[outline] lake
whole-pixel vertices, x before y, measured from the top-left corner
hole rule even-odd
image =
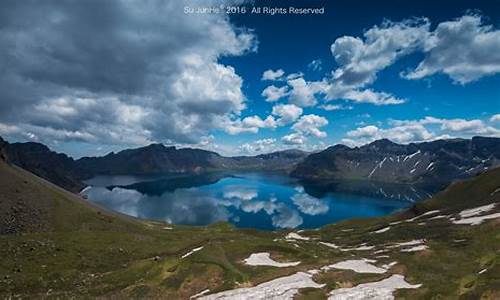
[[[87,181],[88,187],[81,193],[89,200],[107,208],[135,217],[165,221],[174,224],[205,225],[220,221],[227,221],[238,227],[263,229],[267,230],[293,228],[315,228],[342,220],[363,217],[370,217],[386,215],[410,206],[415,202],[427,197],[431,194],[407,185],[383,185],[357,181],[310,185],[286,176],[264,173],[245,173],[227,174],[216,173],[212,174],[189,176],[160,176],[148,177],[126,176],[99,176]]]

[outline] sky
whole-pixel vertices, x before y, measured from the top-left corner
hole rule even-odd
[[[354,147],[386,137],[397,143],[423,142],[443,138],[468,138],[479,135],[500,137],[500,4],[495,1],[405,1],[364,1],[274,0],[96,1],[21,1],[7,0],[0,3],[0,135],[9,141],[36,141],[75,157],[101,155],[113,151],[155,143],[207,149],[226,155],[251,155],[291,148],[315,151],[339,143]],[[217,8],[222,6],[246,7],[246,13],[186,13],[186,9]],[[288,11],[290,7],[324,8],[324,14],[293,14]],[[276,7],[287,10],[288,14],[250,13],[254,7]]]

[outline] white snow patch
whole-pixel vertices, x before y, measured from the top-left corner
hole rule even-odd
[[[412,158],[417,155],[420,154],[420,150],[418,150],[418,151],[412,154],[405,156],[405,159],[404,157],[403,162],[407,160]]]
[[[328,247],[335,248],[333,249],[337,249],[340,247],[336,245],[337,244],[326,242],[319,242],[319,243]]]
[[[368,176],[369,179],[374,173],[377,169],[382,168],[382,166],[387,159],[387,157],[384,157],[384,159],[374,167],[374,168],[370,173]]]
[[[267,282],[262,283],[254,287],[244,288],[239,288],[205,296],[199,299],[209,300],[216,299],[218,300],[223,299],[231,300],[238,299],[259,299],[263,300],[268,299],[292,300],[297,293],[299,289],[306,288],[322,288],[325,284],[319,284],[313,281],[312,277],[318,270],[312,270],[307,272],[298,272],[292,275],[278,278]]]
[[[185,258],[193,254],[194,253],[203,249],[203,246],[200,247],[196,248],[195,248],[190,251],[187,253],[181,256],[181,258]]]
[[[296,266],[300,264],[300,261],[295,262],[281,263],[276,261],[271,258],[270,257],[270,253],[266,252],[261,252],[263,253],[254,253],[244,260],[246,265],[257,266],[264,266],[283,267],[287,267]]]
[[[411,252],[422,251],[428,249],[428,246],[424,245],[418,245],[413,247],[402,249],[401,248],[401,252]]]
[[[342,288],[331,291],[328,300],[369,299],[382,299],[386,300],[390,299],[394,299],[393,292],[398,289],[410,289],[419,288],[421,284],[414,285],[410,284],[404,280],[404,276],[397,274],[380,281],[361,284],[351,288]]]
[[[365,260],[348,260],[340,262],[330,265],[322,267],[321,270],[327,271],[334,268],[334,269],[351,270],[357,273],[372,273],[381,274],[386,272],[387,270],[383,268],[380,268],[371,264]]]
[[[494,190],[490,195],[492,196],[497,193],[500,192],[500,188],[498,188]]]
[[[454,224],[458,224],[465,225],[463,224],[472,225],[478,225],[485,221],[486,220],[491,219],[500,218],[500,213],[496,213],[492,214],[486,215],[481,216],[466,218],[458,220],[454,220],[452,221]]]
[[[302,240],[310,240],[310,238],[308,237],[304,237],[300,235],[299,234],[294,232],[290,232],[290,234],[289,232],[285,238],[287,239]]]
[[[488,270],[486,268],[478,272],[478,274],[482,274]]]
[[[404,247],[411,246],[417,246],[422,245],[426,242],[424,241],[426,240],[420,239],[416,240],[412,240],[407,242],[397,243],[393,245],[387,247],[390,248]]]
[[[429,211],[424,213],[419,216],[420,217],[422,217],[438,213],[441,211],[439,210],[431,210],[433,211]]]
[[[195,299],[200,297],[209,292],[211,291],[208,289],[206,289],[190,297],[189,299]]]
[[[491,203],[493,204],[490,204],[474,208],[470,209],[467,209],[460,212],[459,215],[462,218],[466,218],[478,215],[484,212],[487,212],[491,210],[495,207],[495,203]]]
[[[361,245],[357,247],[347,248],[340,248],[340,250],[345,252],[346,251],[364,251],[371,250],[376,246],[369,246]]]
[[[398,263],[395,261],[392,262],[388,264],[384,264],[381,266],[382,268],[387,270],[391,268],[392,267]]]
[[[431,163],[427,166],[426,170],[430,170],[428,169],[432,168],[432,166],[436,163],[434,162],[429,162]]]
[[[165,230],[171,230],[174,228],[170,227],[167,226],[162,228]]]
[[[389,226],[375,231],[373,232],[375,233],[382,233],[387,231],[390,230],[391,227]]]

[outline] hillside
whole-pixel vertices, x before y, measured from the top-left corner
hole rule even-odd
[[[337,294],[351,295],[368,292],[375,296],[394,294],[397,298],[416,299],[444,298],[497,299],[500,295],[500,228],[499,224],[500,210],[500,169],[491,170],[471,179],[455,184],[431,199],[420,203],[410,210],[397,215],[381,218],[353,220],[298,233],[239,230],[223,223],[205,227],[174,226],[158,222],[142,221],[107,212],[19,168],[0,160],[1,233],[0,298],[86,298],[90,297],[188,299],[199,292],[212,299],[223,299],[228,295],[258,299],[279,293],[304,299],[338,299]],[[270,253],[272,259],[284,262],[298,262],[285,267],[261,266],[248,265],[244,260],[257,253]],[[369,289],[370,284],[381,282],[393,282],[394,290]]]
[[[306,180],[343,180],[348,179],[367,180],[396,183],[406,183],[426,185],[433,185],[444,187],[456,180],[470,177],[500,165],[500,138],[475,137],[469,140],[462,139],[442,140],[404,145],[394,143],[386,139],[377,141],[360,147],[350,148],[343,145],[336,145],[318,153],[310,155],[293,169],[292,176]]]

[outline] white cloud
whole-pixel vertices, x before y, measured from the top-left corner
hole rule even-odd
[[[299,78],[294,78],[287,81],[291,89],[289,93],[289,102],[297,105],[303,107],[308,107],[316,105],[317,101],[315,94],[322,93],[326,91],[327,86],[325,82],[307,82],[301,77],[297,77]]]
[[[453,80],[461,84],[465,84],[485,76],[500,73],[500,30],[495,30],[492,26],[483,24],[480,15],[465,15],[455,20],[441,23],[436,28],[425,41],[424,51],[426,54],[425,58],[419,64],[416,69],[404,75],[407,79],[420,79],[438,73],[443,73],[449,76]]]
[[[282,140],[283,143],[289,145],[300,145],[304,144],[307,140],[307,138],[301,134],[299,133],[291,133],[291,134],[283,136],[281,140]]]
[[[261,95],[264,97],[267,102],[274,102],[284,97],[288,94],[288,88],[287,86],[277,87],[273,85],[267,87],[263,90]]]
[[[276,151],[278,150],[278,146],[276,143],[276,139],[272,138],[267,138],[265,139],[260,139],[249,143],[245,143],[239,146],[239,150],[243,153],[254,155],[258,153],[267,153],[271,152]]]
[[[279,69],[275,71],[270,69],[265,71],[264,70],[261,80],[268,80],[273,81],[281,79],[285,73],[282,69]]]
[[[317,59],[312,61],[308,64],[308,68],[314,71],[321,71],[322,69],[322,61],[321,59]]]
[[[319,138],[323,138],[327,136],[326,132],[320,130],[319,128],[327,125],[329,121],[325,118],[314,114],[308,114],[310,115],[305,115],[300,118],[292,127],[293,130],[305,136],[314,136]]]
[[[243,126],[247,127],[266,128],[276,128],[277,126],[275,119],[271,116],[269,116],[265,119],[263,120],[258,116],[248,116],[250,117],[245,117],[242,121]]]
[[[496,114],[492,116],[490,118],[491,123],[492,122],[500,122],[500,114]]]
[[[344,94],[342,98],[356,102],[361,103],[369,103],[377,105],[382,105],[401,104],[407,101],[403,100],[405,99],[400,99],[393,96],[387,93],[383,92],[376,92],[370,89],[360,91],[358,90],[352,90],[348,91]]]
[[[325,138],[327,135],[327,133],[318,129],[327,125],[329,121],[325,118],[314,114],[310,114],[308,115],[303,115],[291,128],[294,132],[284,136],[281,139],[284,144],[291,145],[302,145],[307,141],[307,137],[312,136],[319,138]]]
[[[282,126],[285,125],[289,124],[295,121],[302,115],[303,111],[303,109],[293,104],[278,104],[280,105],[275,105],[272,110],[272,114],[278,116],[279,118],[277,121],[278,125]]]
[[[102,7],[101,3],[73,6],[61,4],[55,9],[54,4],[38,2],[34,5],[1,9],[14,12],[12,17],[5,20],[0,41],[0,55],[11,59],[5,71],[8,76],[0,77],[0,88],[3,92],[2,98],[10,101],[0,101],[0,116],[2,123],[20,128],[20,132],[31,132],[30,136],[46,143],[53,143],[75,140],[89,143],[140,144],[156,141],[184,143],[194,143],[211,130],[220,126],[219,120],[240,114],[245,108],[245,97],[241,90],[243,81],[233,67],[219,63],[219,58],[230,55],[242,55],[256,49],[257,43],[254,35],[246,29],[234,27],[226,16],[205,14],[194,17],[179,13],[184,5],[182,1],[166,4],[162,1],[152,1],[149,6],[139,2],[113,1]],[[91,20],[84,16],[96,10],[101,12]],[[56,10],[59,18],[47,19]],[[19,22],[29,16],[30,24]],[[15,137],[24,137],[24,133],[18,133]],[[62,27],[60,20],[68,20]],[[42,39],[44,43],[32,43]]]
[[[483,121],[476,119],[472,120],[458,119],[443,119],[432,117],[428,117],[418,120],[393,120],[389,121],[390,128],[382,128],[372,125],[357,128],[346,133],[346,138],[342,139],[342,143],[352,146],[362,145],[383,138],[387,138],[395,142],[402,143],[419,142],[445,138],[452,138],[456,136],[469,138],[476,135],[500,137],[500,129],[486,125]]]
[[[430,24],[427,19],[413,19],[400,22],[394,22],[386,21],[380,26],[375,26],[368,30],[364,34],[364,40],[358,37],[346,36],[337,38],[331,47],[332,54],[340,67],[332,72],[335,81],[335,85],[340,88],[345,87],[356,88],[364,86],[375,81],[378,72],[393,64],[397,58],[410,53],[422,46],[427,37]]]
[[[323,104],[325,105],[320,105],[319,108],[320,108],[327,111],[342,110],[352,110],[353,108],[353,106],[336,105],[328,104]]]

